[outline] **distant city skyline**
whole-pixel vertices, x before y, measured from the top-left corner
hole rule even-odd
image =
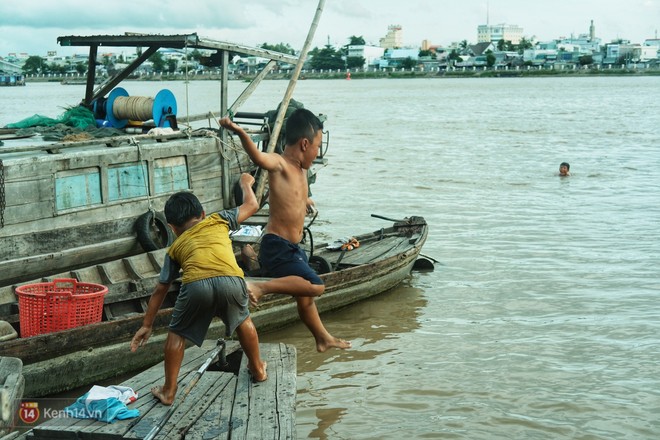
[[[460,3],[434,0],[409,0],[404,2],[385,0],[367,0],[356,2],[345,0],[327,0],[311,47],[321,47],[328,43],[336,47],[346,45],[351,35],[363,37],[367,43],[376,45],[387,33],[388,25],[401,25],[403,46],[419,47],[424,39],[435,45],[445,46],[465,40],[476,44],[478,26],[485,24],[504,24],[521,26],[525,37],[545,41],[588,33],[590,22],[594,21],[596,36],[606,43],[619,38],[638,43],[657,36],[660,25],[660,0],[630,0],[626,2],[610,0],[588,0],[576,1],[562,0],[529,2],[525,0],[464,0]],[[0,56],[5,57],[11,52],[43,56],[50,51],[56,51],[60,56],[86,52],[84,48],[68,48],[57,45],[57,36],[70,35],[120,34],[126,32],[137,32],[167,34],[197,32],[200,36],[252,45],[286,43],[298,50],[302,47],[318,3],[313,0],[302,3],[294,0],[257,0],[250,2],[223,4],[217,1],[197,0],[192,7],[182,8],[181,3],[168,0],[144,0],[139,3],[117,0],[110,5],[80,0],[61,0],[57,2],[44,2],[40,0],[24,0],[19,3],[0,1]]]

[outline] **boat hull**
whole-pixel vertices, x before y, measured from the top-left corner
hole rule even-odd
[[[151,210],[156,213],[162,211],[166,199],[176,190],[192,190],[210,212],[234,206],[233,189],[241,173],[254,171],[255,167],[243,151],[223,156],[219,138],[213,135],[192,137],[182,136],[164,138],[147,136],[137,141],[126,138],[112,140],[123,144],[111,148],[96,141],[77,144],[49,145],[56,153],[42,152],[35,156],[33,151],[23,154],[19,148],[13,152],[1,150],[3,202],[0,235],[0,287],[92,264],[145,252],[145,243],[158,247],[165,247],[169,237],[164,217],[152,222],[151,229],[137,230],[139,220]]]
[[[177,288],[173,287],[154,323],[154,334],[147,345],[134,354],[128,351],[129,341],[142,323],[143,311],[151,291],[156,282],[164,251],[161,250],[125,259],[121,264],[117,262],[91,267],[79,273],[87,281],[93,282],[100,272],[116,281],[110,284],[104,308],[105,321],[60,332],[0,343],[0,356],[17,356],[23,359],[27,396],[36,397],[66,390],[144,368],[162,360],[163,346]],[[320,313],[336,310],[386,291],[400,284],[411,272],[427,237],[428,228],[424,220],[413,216],[414,225],[394,227],[357,237],[363,243],[360,248],[349,252],[329,251],[326,244],[321,244],[314,255],[327,261],[335,270],[320,275],[326,286],[326,292],[315,300]],[[295,300],[291,296],[270,294],[263,297],[258,309],[251,310],[251,317],[260,332],[275,330],[299,321]],[[206,338],[225,337],[225,328],[220,320],[213,320]],[[133,267],[132,274],[122,268],[128,265]],[[247,278],[258,283],[260,278]]]

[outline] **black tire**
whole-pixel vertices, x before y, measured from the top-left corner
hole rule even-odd
[[[135,228],[138,242],[144,250],[148,252],[163,248],[171,245],[175,237],[169,226],[163,213],[150,210],[140,216],[135,223]]]
[[[332,267],[329,261],[323,257],[316,255],[314,255],[309,258],[309,264],[312,269],[319,275],[328,273],[332,271]]]

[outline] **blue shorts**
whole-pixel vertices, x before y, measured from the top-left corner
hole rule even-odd
[[[273,234],[265,234],[261,240],[259,252],[259,262],[263,272],[263,276],[277,278],[288,276],[298,276],[307,280],[316,285],[323,285],[323,282],[314,270],[309,266],[307,257],[305,253],[300,247],[277,235]]]

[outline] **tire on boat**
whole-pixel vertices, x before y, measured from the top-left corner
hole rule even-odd
[[[309,258],[309,264],[312,269],[319,275],[331,272],[332,270],[332,266],[328,260],[323,257],[316,255],[314,255]]]
[[[135,223],[135,228],[138,242],[144,250],[148,252],[163,248],[171,245],[175,238],[173,233],[167,223],[165,216],[162,212],[158,212],[150,210],[140,216]]]

